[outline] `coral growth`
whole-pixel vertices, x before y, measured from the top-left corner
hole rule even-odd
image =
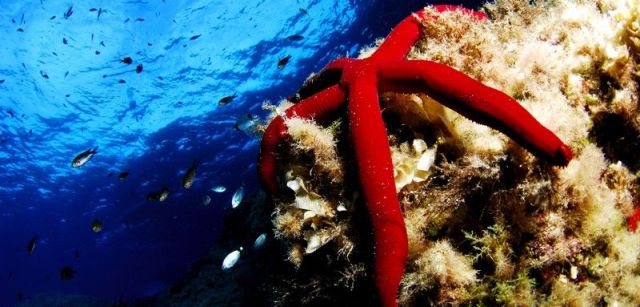
[[[484,7],[491,20],[479,22],[463,14],[451,12],[423,21],[423,38],[412,51],[409,58],[434,60],[455,68],[516,98],[535,118],[569,144],[576,155],[567,168],[554,167],[538,159],[496,131],[477,124],[444,107],[426,95],[386,93],[380,96],[394,163],[396,186],[407,226],[409,256],[398,299],[403,305],[439,304],[572,305],[600,303],[634,306],[640,305],[640,232],[634,232],[633,216],[638,197],[639,148],[640,114],[638,107],[640,72],[640,2],[620,0],[579,1],[575,0],[529,2],[513,0],[499,0]],[[289,247],[288,259],[300,268],[306,262],[331,261],[320,266],[323,270],[301,284],[277,284],[277,291],[286,297],[316,284],[319,288],[306,297],[311,303],[314,296],[324,301],[336,287],[348,290],[371,274],[371,258],[358,254],[369,250],[370,238],[362,232],[367,223],[355,217],[362,203],[354,177],[353,158],[343,141],[348,130],[344,118],[324,126],[309,120],[291,118],[286,121],[291,140],[282,148],[277,172],[290,193],[278,199],[272,217],[276,236]]]

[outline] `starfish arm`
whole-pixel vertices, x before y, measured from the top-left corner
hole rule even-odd
[[[374,230],[375,250],[375,281],[382,306],[396,306],[396,294],[403,272],[407,254],[407,235],[403,217],[396,194],[390,150],[378,100],[376,76],[371,71],[371,75],[359,74],[349,81],[349,98],[348,109],[351,137],[354,148],[360,183]]]
[[[415,60],[417,61],[399,61],[380,65],[378,75],[382,80],[386,80],[386,84],[381,84],[389,88],[394,87],[400,89],[402,84],[395,81],[404,80],[420,80],[423,84],[423,90],[441,103],[470,119],[498,130],[510,137],[537,156],[557,165],[566,165],[572,158],[571,150],[556,135],[541,124],[525,109],[515,100],[502,92],[487,86],[450,67],[436,62]],[[413,82],[408,87],[415,87],[417,83]]]
[[[483,13],[468,9],[461,6],[449,5],[434,5],[419,11],[407,17],[398,24],[387,37],[385,40],[370,58],[379,63],[387,61],[404,59],[413,45],[416,43],[420,36],[421,30],[421,21],[417,18],[429,18],[430,8],[438,13],[449,11],[460,11],[464,13],[469,14],[480,19],[485,19],[488,17]]]
[[[346,96],[345,91],[338,85],[334,85],[310,97],[299,102],[285,111],[284,116],[276,116],[270,123],[266,129],[261,142],[261,145],[258,170],[261,181],[274,196],[277,192],[276,173],[276,161],[278,145],[287,136],[287,130],[284,119],[295,116],[309,119],[314,118],[321,119],[328,116],[336,110],[344,103]]]

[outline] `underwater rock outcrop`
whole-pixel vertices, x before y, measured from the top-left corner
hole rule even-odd
[[[640,295],[632,289],[640,288],[640,234],[630,231],[626,218],[632,213],[637,202],[637,158],[628,151],[638,137],[638,79],[640,4],[633,1],[543,1],[529,6],[528,2],[505,0],[484,6],[490,20],[480,22],[465,14],[450,12],[423,21],[423,37],[409,55],[410,59],[427,59],[449,65],[517,99],[533,116],[570,145],[576,157],[566,168],[554,167],[538,159],[497,131],[481,126],[440,105],[424,94],[382,94],[381,103],[392,152],[398,192],[409,235],[409,256],[399,295],[401,305],[482,303],[487,304],[548,304],[590,302],[625,305],[640,305]],[[352,150],[345,140],[349,129],[344,118],[328,124],[292,118],[286,122],[292,140],[282,148],[277,172],[282,183],[290,189],[290,195],[278,198],[273,216],[276,237],[289,246],[288,258],[297,268],[320,258],[333,265],[322,265],[313,295],[331,297],[331,287],[342,284],[338,273],[331,281],[329,272],[353,271],[354,266],[360,268],[358,280],[371,279],[371,251],[366,218],[359,217],[363,210],[354,174]],[[302,289],[290,282],[277,290],[292,295]],[[614,127],[625,140],[607,137]],[[361,55],[365,58],[375,47]]]

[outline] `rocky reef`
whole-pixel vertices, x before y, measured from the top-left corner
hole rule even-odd
[[[446,12],[423,22],[423,37],[408,57],[442,62],[516,98],[533,116],[570,146],[576,157],[565,167],[556,167],[538,159],[504,135],[466,119],[423,94],[383,93],[380,98],[393,159],[396,186],[407,226],[409,241],[409,255],[399,293],[399,303],[404,306],[452,304],[495,305],[640,305],[640,236],[628,221],[639,201],[640,119],[638,101],[640,74],[640,2],[632,0],[558,1],[537,1],[499,0],[483,7],[490,19],[479,21],[458,12]],[[268,306],[376,304],[373,282],[373,248],[371,227],[358,187],[346,118],[320,123],[293,117],[285,121],[290,137],[279,153],[278,175],[285,194],[273,202],[262,194],[231,224],[239,230],[229,234],[230,242],[250,242],[249,238],[238,238],[238,233],[269,233],[269,239],[263,250],[251,252],[230,271],[214,270],[184,284],[203,287],[203,279],[211,279],[209,290],[218,295],[217,305],[255,304]],[[165,302],[185,293],[183,287],[163,296]],[[220,252],[209,259],[215,268],[223,256]],[[291,103],[284,100],[272,116],[276,116]],[[360,53],[363,58],[375,50],[375,46]]]

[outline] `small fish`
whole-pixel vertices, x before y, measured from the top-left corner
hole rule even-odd
[[[30,134],[28,135],[32,135],[32,129],[30,129],[28,133]]]
[[[65,38],[63,38],[63,44],[67,45],[68,44],[68,40]]]
[[[292,56],[288,55],[279,60],[277,66],[279,69],[283,69],[287,64],[291,58],[291,57]]]
[[[158,199],[161,203],[162,202],[168,198],[169,194],[169,189],[167,187],[163,187],[160,191],[158,195]]]
[[[18,27],[17,32],[23,32],[25,31],[21,28],[19,28]]]
[[[237,97],[237,93],[232,94],[234,95],[226,96],[224,97],[219,100],[218,104],[221,106],[229,104],[231,102]]]
[[[185,174],[182,181],[182,185],[185,189],[189,189],[193,184],[194,179],[195,179],[196,172],[197,166],[198,168],[199,162],[195,160]]]
[[[128,18],[124,20],[124,23],[126,23],[130,21],[130,18]]]
[[[21,16],[20,24],[24,24],[24,12]]]
[[[98,233],[102,231],[103,229],[103,222],[99,219],[94,219],[94,220],[92,223],[92,224],[91,228],[94,233]]]
[[[305,15],[308,15],[308,11],[307,10],[303,8],[299,8],[299,12]]]
[[[136,67],[136,73],[138,73],[138,74],[142,72],[143,70],[143,66],[142,64],[138,64]]]
[[[250,114],[245,114],[247,115],[240,118],[235,122],[234,128],[238,130],[246,133],[249,135],[253,135],[258,132],[257,131],[257,125],[258,123],[257,116]]]
[[[56,17],[54,14],[51,18],[50,16],[50,20],[54,20]]]
[[[262,233],[256,238],[253,245],[253,249],[256,250],[260,249],[264,244],[266,240],[267,236],[266,233]]]
[[[98,43],[104,47],[106,47],[106,44],[105,46],[104,41],[100,41],[102,42]]]
[[[82,166],[85,164],[97,153],[98,147],[94,147],[96,148],[86,150],[78,155],[73,159],[72,164],[71,164],[73,168],[77,168]]]
[[[235,250],[228,254],[224,259],[222,263],[222,270],[227,270],[231,268],[238,262],[240,255],[240,254],[243,249],[241,246],[238,250]]]
[[[232,207],[232,208],[236,208],[241,204],[244,194],[244,187],[242,186],[240,186],[235,192],[232,197],[231,203]]]
[[[123,79],[119,79],[121,80],[118,80],[118,83],[123,84],[127,82]]]
[[[11,110],[10,110],[5,111],[13,118],[15,117],[15,113]]]
[[[5,81],[5,79],[0,79],[0,84],[4,83]]]
[[[210,189],[214,192],[218,193],[222,193],[226,191],[226,187],[222,185],[218,185],[213,187]]]
[[[114,174],[114,172],[112,171],[108,173],[108,177],[112,177]]]
[[[138,21],[141,22],[145,20],[142,18],[138,18],[134,21]]]
[[[202,35],[200,34],[196,35],[195,35],[190,38],[190,40],[196,40],[197,39]]]
[[[98,21],[103,11],[102,8],[99,8],[97,16],[97,19]]]
[[[297,35],[291,35],[286,38],[287,40],[294,41],[299,41],[305,38],[303,37],[305,36],[299,35],[295,34]]]
[[[73,7],[71,6],[64,14],[64,18],[67,19],[73,14]]]
[[[55,52],[52,52],[53,55],[57,56],[59,55]]]
[[[97,11],[97,9],[96,8],[92,8],[88,11],[93,12]]]
[[[202,201],[204,206],[209,206],[211,202],[211,197],[208,195],[204,195]]]
[[[62,268],[60,272],[60,278],[63,280],[69,280],[73,278],[75,274],[75,270],[70,266],[66,266]]]
[[[70,71],[66,71],[64,75],[64,79],[65,78],[68,76],[69,72]],[[68,96],[67,95],[67,97],[68,97]]]
[[[42,71],[40,71],[41,76],[46,79],[50,79],[49,78],[48,74]]]
[[[118,177],[120,181],[124,181],[125,179],[129,174],[126,170],[125,172],[121,172]]]
[[[30,241],[29,241],[27,246],[27,250],[30,255],[33,254],[34,250],[35,250],[36,244],[38,237],[34,235]]]
[[[132,64],[133,61],[131,57],[125,57],[121,59],[120,62],[128,65],[131,64]]]
[[[96,50],[95,53],[97,55],[99,55],[101,52],[98,50]]]

